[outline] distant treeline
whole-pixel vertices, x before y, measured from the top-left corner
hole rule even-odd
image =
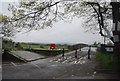
[[[25,43],[21,42],[21,44],[28,45],[39,45],[44,43]],[[45,46],[49,46],[49,44],[44,44]]]
[[[49,49],[50,45],[51,44],[38,43],[26,42],[28,43],[24,42],[15,42],[10,39],[11,40],[7,39],[4,39],[3,42],[3,49],[10,49],[8,48],[13,49],[25,49],[23,48],[28,49],[32,49],[37,48],[40,49],[38,48],[43,49]],[[81,43],[72,45],[64,44],[56,44],[56,49],[62,49],[63,48],[71,50],[79,49],[85,47],[89,45],[86,44]]]
[[[33,43],[29,42],[27,43],[25,42],[21,42],[21,44],[30,45],[37,45],[44,44],[45,46],[49,46],[51,44],[39,43]],[[55,45],[62,46],[68,46],[68,44],[57,44]]]

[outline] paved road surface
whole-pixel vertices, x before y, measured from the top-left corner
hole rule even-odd
[[[95,58],[94,51],[91,55],[91,60],[89,60],[85,57],[86,58],[83,58],[84,63],[79,63],[77,64],[68,62],[66,63],[55,61],[53,60],[61,57],[61,55],[51,58],[44,59],[31,62],[27,63],[15,63],[11,62],[10,64],[3,64],[3,79],[57,79],[55,78],[60,79],[93,79],[97,78],[99,79],[103,78],[102,79],[110,78],[114,78],[117,76],[109,77],[107,76],[109,75],[101,75],[96,73],[95,68]],[[68,54],[64,56],[67,58],[68,58],[72,56],[75,60],[74,55],[74,51],[73,52],[67,53]],[[79,51],[79,55],[83,53],[86,54],[86,52],[83,52]],[[69,58],[68,60],[70,60]],[[76,59],[77,61],[77,58]]]
[[[2,53],[0,53],[0,81],[2,78]]]

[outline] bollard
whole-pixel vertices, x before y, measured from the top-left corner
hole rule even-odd
[[[81,51],[82,46],[80,46],[79,51]]]
[[[75,58],[77,58],[77,50],[76,48],[75,54]]]
[[[79,51],[81,51],[81,46],[80,49]]]
[[[64,49],[63,47],[62,53],[62,57],[64,57]]]
[[[88,59],[90,59],[90,58],[91,46],[89,46],[88,53]]]

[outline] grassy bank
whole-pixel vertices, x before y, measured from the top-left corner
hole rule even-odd
[[[120,69],[118,61],[118,56],[113,54],[105,54],[97,52],[96,55],[96,60],[98,63],[98,67],[96,68],[100,69],[104,69],[112,71],[112,72],[120,70],[119,67]]]

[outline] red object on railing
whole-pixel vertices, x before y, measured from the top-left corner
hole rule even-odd
[[[57,44],[52,44],[54,43],[50,44],[50,49],[55,49],[56,45]]]

